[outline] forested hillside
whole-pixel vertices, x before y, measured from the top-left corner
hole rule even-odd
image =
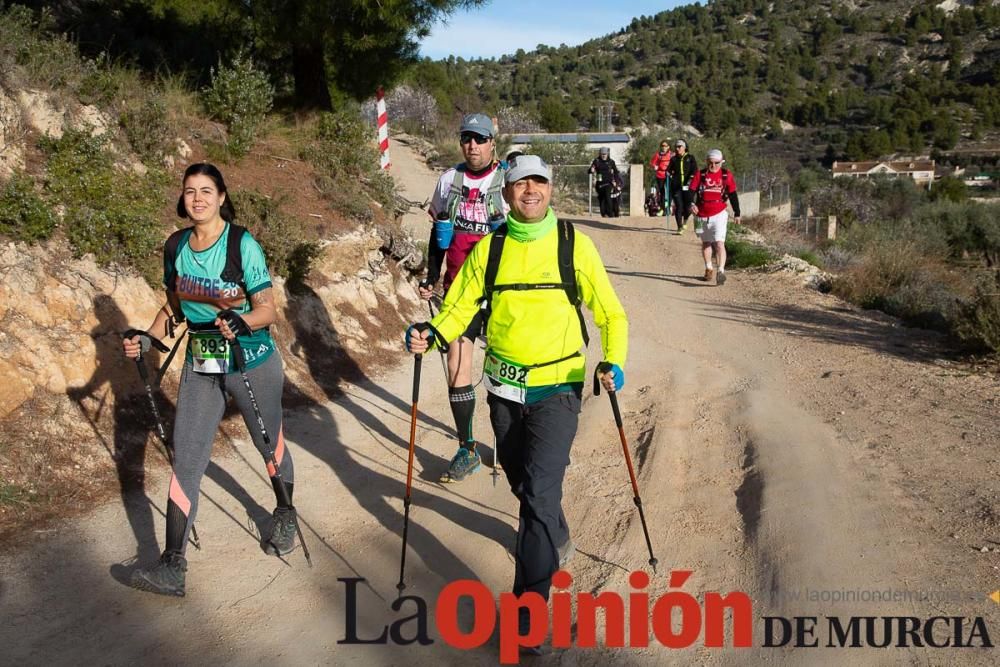
[[[912,153],[952,149],[961,141],[979,141],[996,132],[1000,123],[1000,40],[1000,4],[990,0],[969,2],[833,0],[720,0],[636,18],[620,32],[576,46],[545,46],[493,60],[423,61],[412,73],[410,82],[433,92],[442,108],[478,103],[488,108],[522,107],[534,113],[541,126],[552,131],[595,129],[597,105],[614,101],[617,127],[665,124],[672,119],[712,134],[735,129],[776,136],[782,133],[782,122],[816,130],[816,141],[829,145],[831,154],[858,159],[899,151]]]

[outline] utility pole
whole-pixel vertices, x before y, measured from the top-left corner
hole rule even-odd
[[[597,132],[614,132],[613,116],[615,101],[608,99],[598,101],[602,103],[596,107],[597,117]]]

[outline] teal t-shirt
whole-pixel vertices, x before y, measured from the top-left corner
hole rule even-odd
[[[219,310],[230,309],[241,315],[251,311],[250,296],[272,285],[263,250],[259,243],[248,233],[244,233],[240,245],[245,288],[237,283],[224,282],[221,278],[226,262],[230,224],[226,223],[225,229],[213,245],[202,251],[193,251],[189,244],[190,235],[186,236],[178,247],[175,263],[177,277],[175,286],[166,285],[167,289],[176,292],[185,318],[192,324],[208,324],[214,322]],[[252,335],[237,337],[245,355],[247,368],[253,368],[264,362],[274,352],[274,343],[268,328],[255,330]],[[189,363],[193,360],[189,346],[186,358]],[[230,364],[231,369],[235,372],[235,364]],[[165,274],[164,283],[170,276]]]

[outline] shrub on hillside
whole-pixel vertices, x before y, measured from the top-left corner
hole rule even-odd
[[[727,258],[727,267],[734,268],[756,268],[766,265],[776,257],[766,248],[741,240],[730,238],[725,243]]]
[[[34,181],[29,176],[15,174],[0,190],[0,233],[24,241],[35,241],[49,238],[56,227],[57,220],[50,208],[37,193]]]
[[[37,14],[25,6],[14,5],[0,13],[0,76],[9,85],[17,83],[10,78],[16,76],[17,66],[23,74],[23,79],[20,83],[31,87],[55,90],[76,87],[84,74],[83,62],[79,56],[76,46],[64,36],[50,36],[45,33],[53,28],[52,16],[47,9]]]
[[[965,345],[974,350],[1000,354],[1000,270],[994,270],[990,274],[982,276],[977,282],[973,298],[960,305],[960,315],[954,327],[956,335]]]
[[[289,287],[295,289],[300,286],[309,272],[312,262],[318,254],[319,247],[316,242],[308,239],[308,233],[301,221],[285,213],[281,207],[283,200],[276,200],[252,190],[242,190],[233,193],[233,202],[238,215],[238,222],[248,228],[264,249],[269,269],[273,274],[287,278]]]
[[[229,134],[227,146],[231,154],[237,157],[247,154],[255,139],[257,131],[272,107],[274,91],[265,73],[255,67],[251,58],[242,52],[236,54],[228,65],[220,61],[218,67],[211,70],[211,85],[203,91],[203,101],[208,112],[228,126]]]
[[[155,263],[149,261],[162,242],[162,229],[158,222],[159,214],[167,204],[161,193],[162,175],[151,171],[146,177],[133,171],[116,168],[105,137],[93,137],[83,131],[68,131],[59,139],[45,137],[38,142],[46,157],[46,188],[50,203],[63,208],[63,227],[76,255],[93,253],[98,263],[105,266],[118,265],[135,267],[154,285],[159,280]]]
[[[921,253],[919,244],[909,237],[886,240],[868,247],[855,264],[833,281],[833,293],[865,308],[881,310],[902,319],[911,325],[946,331],[956,316],[956,293],[951,287],[949,278],[940,261]]]
[[[163,157],[170,133],[167,121],[166,107],[160,101],[153,99],[147,99],[135,108],[125,110],[120,116],[119,122],[133,150],[146,161],[157,161]]]
[[[317,171],[317,186],[326,198],[337,207],[359,220],[368,221],[372,218],[370,199],[387,208],[392,206],[395,190],[391,177],[380,168],[378,151],[373,140],[373,135],[357,111],[349,108],[320,115],[316,131],[316,139],[303,150],[303,157],[313,163]]]

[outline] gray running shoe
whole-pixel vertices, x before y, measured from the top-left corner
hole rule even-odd
[[[294,550],[296,546],[295,540],[296,536],[296,512],[294,508],[287,508],[277,507],[272,514],[272,524],[269,532],[261,541],[261,547],[267,554],[282,556]]]
[[[716,277],[716,285],[724,285],[726,281],[726,273],[722,271],[718,271]]]
[[[472,449],[462,446],[450,462],[449,467],[442,475],[439,481],[443,483],[454,482],[460,482],[479,469],[481,462],[480,455],[476,449]]]
[[[129,583],[132,588],[163,595],[169,595],[181,597],[185,596],[185,581],[187,566],[186,560],[179,553],[167,551],[163,553],[156,565],[148,569],[137,569],[132,573]]]

